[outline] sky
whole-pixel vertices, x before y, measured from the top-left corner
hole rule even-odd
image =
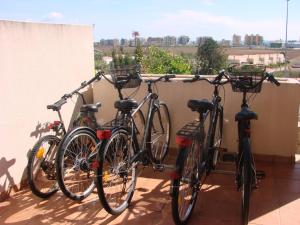
[[[132,31],[138,31],[142,37],[156,37],[170,35],[178,36],[183,35],[187,35],[194,39],[199,36],[210,36],[217,40],[226,39],[231,40],[233,34],[241,35],[243,40],[244,34],[259,34],[263,36],[265,40],[274,40],[285,39],[285,30],[286,10],[287,0],[253,0],[249,1],[223,0],[0,0],[0,19],[65,24],[86,24],[94,26],[94,38],[96,42],[102,38],[131,38]],[[289,0],[288,40],[300,40],[300,0]]]

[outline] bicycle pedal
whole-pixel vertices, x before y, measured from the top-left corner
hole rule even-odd
[[[256,173],[256,178],[260,180],[263,179],[267,178],[266,177],[266,173],[265,172],[261,170],[257,170]]]

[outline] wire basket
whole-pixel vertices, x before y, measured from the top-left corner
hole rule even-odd
[[[116,66],[112,66],[110,73],[113,81],[116,88],[135,88],[141,85],[142,79],[140,73],[140,65],[136,64],[134,65],[128,65]],[[120,85],[118,82],[119,81],[124,81],[127,80],[127,82]]]
[[[232,81],[231,84],[232,90],[235,92],[243,92],[258,93],[261,91],[262,81],[265,71],[265,66],[261,65],[246,64],[233,67],[230,72],[230,77]]]

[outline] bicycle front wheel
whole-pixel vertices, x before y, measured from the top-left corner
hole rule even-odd
[[[85,127],[80,127],[82,128],[77,128],[66,135],[62,142],[56,159],[57,177],[58,182],[59,186],[64,194],[68,197],[73,200],[81,200],[87,197],[93,190],[95,186],[94,181],[95,175],[91,165],[96,159],[96,147],[98,143],[98,140],[94,131],[90,129]]]
[[[147,141],[148,145],[148,149],[150,149],[149,154],[152,161],[157,164],[161,163],[165,158],[168,152],[169,145],[170,139],[170,118],[169,111],[166,104],[164,103],[159,103],[159,105],[152,114],[152,117],[150,118],[151,124],[149,127],[148,134],[152,134],[148,136]]]
[[[251,161],[252,163],[250,148],[250,142],[249,138],[244,138],[243,141],[243,160],[241,172],[241,181],[242,201],[242,223],[243,225],[247,225],[249,220],[250,197],[252,189],[252,174]]]
[[[191,216],[193,210],[196,203],[199,187],[202,175],[200,171],[200,155],[201,145],[198,140],[194,140],[191,146],[192,147],[181,149],[177,158],[176,165],[178,176],[173,180],[172,189],[172,213],[175,224],[180,225],[188,224],[187,223]]]
[[[134,152],[132,144],[132,139],[129,132],[124,129],[119,129],[114,132],[110,138],[107,143],[102,143],[98,151],[99,161],[99,166],[97,170],[97,182],[96,182],[99,198],[103,206],[108,213],[115,215],[121,214],[129,205],[131,201],[135,188],[137,176],[136,171],[136,166],[130,162],[134,155]]]
[[[215,120],[214,128],[215,128],[214,138],[213,145],[215,148],[219,148],[221,146],[223,134],[223,107],[221,107],[218,111],[218,116]]]
[[[34,146],[30,154],[27,167],[28,183],[32,193],[41,198],[47,198],[54,194],[58,189],[58,187],[56,179],[55,158],[60,140],[58,137],[52,135],[48,135],[41,138]]]

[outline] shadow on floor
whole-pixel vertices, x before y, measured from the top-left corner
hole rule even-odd
[[[165,224],[173,224],[171,209],[171,199],[169,195],[170,183],[166,173],[154,172],[148,167],[138,179],[137,188],[130,206],[127,210],[117,217],[109,215],[101,206],[95,191],[92,195],[80,203],[73,202],[65,197],[59,192],[47,200],[43,201],[33,196],[28,190],[16,193],[9,201],[0,203],[0,220],[4,224],[62,224],[143,224],[141,225],[154,224],[158,225]],[[300,208],[300,164],[294,166],[262,163],[262,164],[257,163],[257,168],[265,171],[267,175],[265,180],[261,181],[259,189],[254,191],[251,201],[250,218],[252,224],[268,224],[272,225],[281,224],[300,224],[299,212]],[[206,183],[199,196],[193,213],[189,225],[198,224],[204,225],[225,224],[231,225],[240,224],[240,219],[241,193],[236,191],[233,175],[213,174],[206,181]]]

